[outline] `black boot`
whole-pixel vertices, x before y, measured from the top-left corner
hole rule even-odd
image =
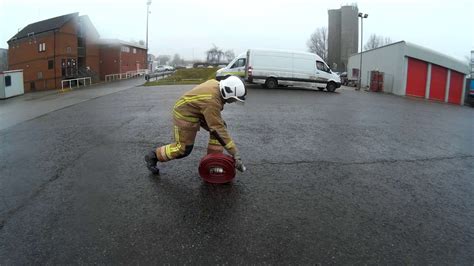
[[[158,158],[157,160],[156,154],[154,151],[150,151],[146,156],[145,154],[145,160],[147,168],[154,174],[157,175],[159,175],[159,169],[157,166]]]

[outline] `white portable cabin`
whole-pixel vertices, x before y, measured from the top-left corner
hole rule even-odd
[[[4,99],[9,98],[15,96],[24,94],[24,93],[23,70],[13,70],[9,71],[6,71],[0,72],[0,99]]]

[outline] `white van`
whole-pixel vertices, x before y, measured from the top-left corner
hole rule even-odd
[[[320,90],[328,89],[331,93],[341,86],[341,82],[340,78],[336,73],[332,72],[325,62],[316,54],[304,52],[273,50],[251,49],[245,53],[238,56],[226,67],[219,70],[216,74],[217,79],[225,78],[226,76],[233,75],[244,77],[247,82],[259,84],[269,88],[274,88],[280,85],[316,88]]]
[[[216,76],[216,80],[220,80],[227,77],[232,75],[242,77],[240,78],[245,78],[246,70],[246,53],[242,53],[235,58],[225,67],[218,70],[217,69]]]
[[[274,88],[279,85],[290,86],[315,87],[323,91],[325,87],[331,93],[341,86],[340,78],[337,74],[332,72],[325,62],[317,55],[312,53],[291,51],[267,50],[252,49],[247,51],[247,65],[246,80],[252,83],[261,84],[269,88]]]

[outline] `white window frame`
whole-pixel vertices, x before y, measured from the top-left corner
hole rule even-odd
[[[46,50],[46,46],[44,42],[43,43],[39,43],[38,47],[38,51],[41,52],[47,51]]]
[[[122,46],[121,49],[122,52],[130,53],[130,47],[126,46]]]

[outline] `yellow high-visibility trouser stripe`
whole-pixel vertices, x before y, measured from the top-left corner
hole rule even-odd
[[[184,116],[175,110],[173,112],[176,118],[184,120],[190,122],[195,123],[199,122],[199,118],[192,117],[186,116]]]
[[[171,147],[170,150],[172,152],[176,152],[180,150],[181,146],[180,140],[179,137],[179,128],[176,126],[174,126],[174,135],[176,143],[176,147]]]
[[[210,139],[209,141],[209,145],[221,145],[219,141],[215,139]]]
[[[229,143],[224,146],[226,147],[224,148],[229,149],[235,146],[234,142],[232,141],[229,142]]]
[[[171,157],[171,153],[170,146],[172,145],[166,145],[165,147],[165,151],[166,155],[168,158],[169,159],[173,158]]]
[[[176,126],[174,126],[175,139],[177,143],[180,143],[179,136],[179,128]]]

